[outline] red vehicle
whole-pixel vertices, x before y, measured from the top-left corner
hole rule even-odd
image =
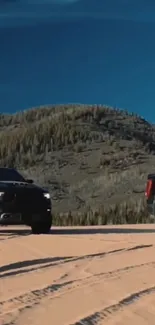
[[[146,196],[148,210],[150,215],[155,219],[155,174],[149,174],[148,176],[145,192],[145,198]]]

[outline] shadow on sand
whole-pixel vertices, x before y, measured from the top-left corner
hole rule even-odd
[[[139,228],[138,227],[138,226],[134,228],[130,227],[126,228],[122,228],[106,227],[96,228],[92,226],[91,228],[84,227],[82,228],[76,228],[72,227],[68,228],[63,227],[61,228],[51,228],[50,233],[46,235],[84,235],[103,234],[140,234],[155,233],[155,225],[153,229],[147,228],[147,224],[145,229]],[[22,228],[23,229],[19,229],[13,228],[15,229],[9,229],[9,226],[5,227],[0,228],[0,236],[9,235],[17,235],[22,236],[27,235],[31,235],[31,230]]]
[[[154,246],[150,244],[148,245],[139,245],[127,248],[120,248],[104,252],[95,253],[86,255],[74,256],[63,256],[56,257],[58,256],[52,257],[48,257],[37,259],[20,261],[6,265],[1,266],[0,269],[0,278],[2,278],[12,276],[19,274],[21,274],[28,273],[32,271],[39,270],[51,267],[59,264],[60,263],[61,265],[66,263],[73,262],[77,262],[77,261],[90,259],[97,258],[102,258],[110,254],[115,254],[120,253],[126,251],[131,251],[136,250],[153,247]],[[29,267],[29,269],[26,268]]]

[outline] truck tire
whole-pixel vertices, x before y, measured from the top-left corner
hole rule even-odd
[[[48,219],[43,221],[37,222],[36,222],[32,224],[31,225],[32,234],[48,234],[50,231],[52,224],[52,218],[48,218]]]

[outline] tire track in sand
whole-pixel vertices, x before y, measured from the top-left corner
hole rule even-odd
[[[17,232],[19,231],[15,232],[15,233],[8,230],[7,232],[6,228],[3,232],[0,227],[0,242],[4,241],[8,241],[8,240],[20,237],[20,238],[23,237],[30,235],[31,235],[31,231],[23,231],[20,233]]]
[[[141,290],[127,296],[121,300],[117,303],[109,306],[93,313],[86,317],[81,319],[78,321],[74,323],[70,324],[71,325],[95,325],[99,324],[99,323],[104,320],[105,322],[107,318],[114,315],[114,313],[116,313],[121,310],[128,307],[130,304],[134,304],[138,300],[143,297],[149,295],[153,293],[155,293],[155,286],[153,286],[142,290]]]
[[[138,245],[127,248],[122,248],[99,253],[86,255],[82,256],[76,256],[60,257],[58,258],[54,257],[41,259],[25,261],[18,262],[9,264],[10,265],[5,265],[0,267],[0,278],[11,277],[24,274],[27,273],[39,272],[41,270],[50,268],[50,267],[64,264],[69,263],[76,262],[84,260],[90,260],[93,258],[102,258],[112,254],[117,254],[125,252],[128,252],[141,249],[154,247],[153,246],[153,245],[148,244],[150,245]],[[33,264],[37,264],[34,267]],[[39,265],[41,264],[46,264],[44,265]],[[29,268],[27,268],[31,266],[33,267]],[[49,262],[52,261],[51,263]],[[11,271],[9,270],[12,269]]]
[[[25,235],[21,235],[21,236],[17,234],[12,235],[8,234],[6,238],[6,234],[3,238],[0,238],[0,242],[5,241],[7,241],[15,238],[24,236]]]
[[[76,279],[76,276],[71,282],[69,278],[64,282],[61,282],[65,280],[60,278],[61,279],[54,280],[51,285],[49,276],[49,281],[45,280],[46,276],[42,272],[42,280],[39,275],[39,282],[37,279],[36,285],[36,289],[34,283],[31,291],[26,288],[24,292],[18,295],[9,298],[9,295],[6,294],[6,300],[0,301],[0,315],[5,317],[5,315],[10,314],[15,315],[17,311],[20,313],[26,309],[33,307],[41,303],[44,298],[51,299],[56,298],[54,297],[65,295],[66,293],[76,291],[76,289],[80,289],[93,284],[98,284],[105,279],[111,279],[112,277],[116,277],[124,273],[127,273],[133,271],[137,268],[141,268],[145,273],[145,266],[154,266],[154,262],[149,262],[138,265],[134,265],[128,266],[112,271],[105,272],[93,274],[81,279]],[[152,245],[135,245],[135,246],[116,249],[107,252],[103,252],[95,254],[91,254],[83,256],[71,256],[68,260],[56,262],[56,265],[62,265],[70,262],[74,267],[74,262],[82,260],[91,263],[95,257],[96,261],[109,255],[125,253],[134,250],[146,249],[154,246]],[[20,275],[19,271],[24,271],[24,273],[28,273],[29,271],[33,273],[32,280],[39,268],[49,268],[49,272],[54,263],[43,265],[37,265],[35,269],[31,270],[27,268],[30,267],[24,264],[20,267],[15,263],[9,264],[11,265],[2,266],[1,271],[1,276],[4,278],[10,276],[10,280],[14,281],[13,275]],[[26,274],[23,278],[23,281],[27,281]],[[46,281],[46,285],[43,286],[44,281]],[[14,296],[16,291],[13,291]],[[11,267],[13,267],[11,271],[10,270]],[[11,274],[12,271],[15,274]],[[12,322],[7,324],[13,324]],[[75,276],[74,273],[73,271],[73,276]]]
[[[91,285],[97,284],[104,280],[106,280],[123,275],[141,268],[141,273],[145,272],[147,266],[154,267],[155,265],[155,261],[146,263],[135,265],[128,266],[111,271],[106,272],[98,273],[88,276],[85,278],[77,279],[70,281],[66,281],[61,283],[57,283],[40,288],[30,291],[3,301],[0,301],[0,315],[11,313],[18,310],[19,312],[27,308],[31,308],[35,305],[39,304],[43,298],[53,298],[69,292],[69,291],[73,291],[79,288],[89,287]]]

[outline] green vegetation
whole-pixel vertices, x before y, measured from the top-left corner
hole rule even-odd
[[[121,204],[116,204],[112,205],[107,209],[101,208],[97,210],[92,211],[90,207],[85,213],[72,213],[71,211],[65,214],[64,213],[54,214],[54,224],[57,226],[71,226],[102,225],[106,225],[111,224],[115,225],[120,224],[130,224],[147,223],[151,223],[152,221],[148,214],[145,204],[145,201],[141,199],[137,200],[132,200],[128,202],[125,202]]]
[[[153,171],[155,163],[155,127],[135,114],[130,114],[126,111],[111,108],[106,106],[74,105],[62,105],[36,108],[14,114],[0,114],[0,166],[16,167],[25,174],[33,177],[35,181],[41,185],[48,187],[52,195],[54,212],[54,221],[56,225],[62,225],[110,224],[150,222],[145,205],[144,191],[147,174]]]

